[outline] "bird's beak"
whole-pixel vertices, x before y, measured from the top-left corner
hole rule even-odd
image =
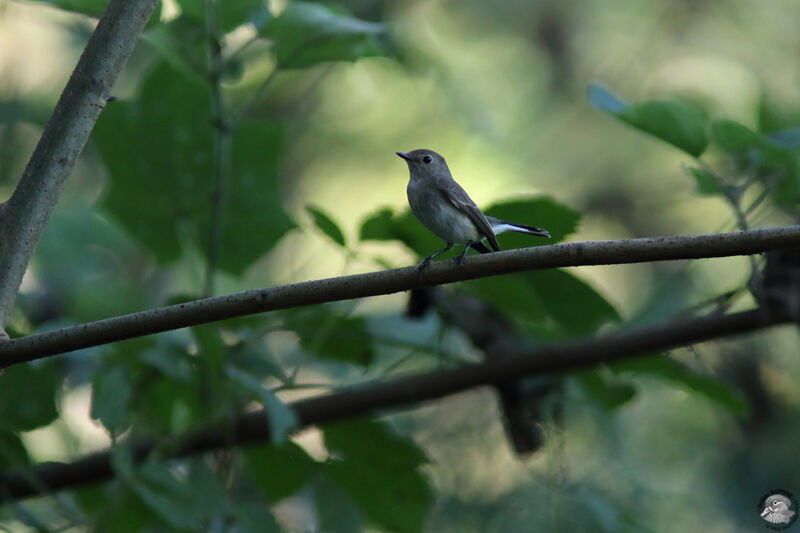
[[[403,152],[396,152],[397,155],[403,159],[407,161],[411,161],[412,159],[412,157],[410,155],[410,154]]]

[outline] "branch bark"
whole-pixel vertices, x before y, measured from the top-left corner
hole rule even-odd
[[[156,5],[157,0],[112,0],[92,35],[55,107],[53,114],[14,192],[7,202],[0,204],[0,331],[5,323],[36,245],[62,190],[63,186],[84,146],[100,113],[105,106],[112,86],[134,47],[138,37]]]
[[[337,392],[291,403],[299,421],[298,429],[374,412],[380,409],[400,409],[483,385],[499,385],[527,377],[568,371],[701,342],[729,335],[736,335],[787,322],[791,318],[786,314],[759,309],[734,314],[687,318],[653,326],[638,327],[595,338],[590,338],[537,349],[478,364],[464,366],[457,369],[399,378],[389,381],[352,386]],[[8,471],[0,476],[0,496],[3,500],[20,499],[39,494],[42,487],[52,491],[104,480],[113,476],[110,452],[99,452],[66,464],[48,464],[37,467],[25,475]],[[165,457],[179,457],[237,445],[243,445],[264,441],[270,438],[268,415],[264,410],[244,415],[234,422],[214,427],[181,441],[182,445],[171,450]],[[153,441],[141,441],[129,446],[134,459],[140,461],[155,448]]]
[[[800,225],[717,234],[571,243],[512,250],[469,258],[461,268],[447,262],[434,263],[420,276],[416,267],[411,267],[311,281],[238,293],[230,295],[203,299],[111,318],[0,342],[0,368],[70,351],[205,323],[252,314],[315,304],[394,293],[417,288],[522,271],[563,267],[616,264],[757,254],[773,250],[800,246]]]

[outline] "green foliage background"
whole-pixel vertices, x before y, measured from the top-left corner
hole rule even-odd
[[[549,229],[552,241],[503,234],[500,246],[510,248],[573,240],[710,232],[796,222],[800,200],[800,140],[795,27],[800,7],[789,0],[761,1],[455,2],[353,0],[342,4],[221,0],[211,22],[203,0],[176,0],[158,8],[104,112],[37,250],[8,330],[21,335],[203,296],[208,242],[214,232],[215,159],[221,131],[230,144],[215,277],[219,293],[414,263],[442,245],[409,214],[405,200],[406,167],[393,153],[427,146],[445,155],[459,180],[488,214]],[[451,366],[480,358],[465,334],[431,313],[418,321],[404,316],[405,294],[233,320],[92,349],[8,369],[0,376],[0,468],[24,468],[45,461],[67,461],[112,445],[116,480],[1,508],[0,522],[13,531],[520,531],[732,530],[760,526],[756,504],[773,487],[800,492],[796,427],[800,417],[798,338],[794,327],[575,373],[548,400],[544,449],[519,459],[507,444],[493,390],[472,391],[408,413],[344,422],[298,433],[286,401],[357,382]],[[474,281],[447,288],[481,298],[501,313],[533,346],[678,316],[753,306],[748,280],[764,261],[740,259],[534,272]],[[69,72],[106,0],[0,1],[0,24],[6,31],[0,83],[0,201],[9,196]],[[257,404],[269,411],[273,442],[182,460],[165,461],[162,454],[193,429],[233,417]],[[209,38],[220,38],[224,125],[214,117]],[[140,436],[157,438],[158,450],[138,466],[118,443]]]

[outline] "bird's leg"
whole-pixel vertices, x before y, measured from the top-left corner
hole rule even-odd
[[[418,269],[420,273],[429,266],[432,260],[439,255],[449,250],[453,247],[453,243],[447,242],[445,248],[434,253],[428,257],[419,265]]]
[[[467,242],[464,251],[456,258],[454,260],[459,267],[462,267],[466,255],[472,244],[471,242]]]

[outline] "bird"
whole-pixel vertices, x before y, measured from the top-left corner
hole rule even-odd
[[[489,253],[501,250],[495,236],[508,230],[548,238],[552,237],[549,232],[541,228],[513,223],[483,214],[466,192],[454,179],[443,156],[430,149],[416,149],[409,152],[396,152],[408,165],[410,176],[407,188],[407,196],[412,212],[425,227],[446,243],[445,248],[435,252],[422,261],[418,268],[420,272],[429,266],[432,260],[439,255],[449,250],[456,244],[465,244],[465,249],[455,260],[458,266],[462,266],[468,250],[472,248],[481,253]],[[482,243],[485,238],[492,250]]]

